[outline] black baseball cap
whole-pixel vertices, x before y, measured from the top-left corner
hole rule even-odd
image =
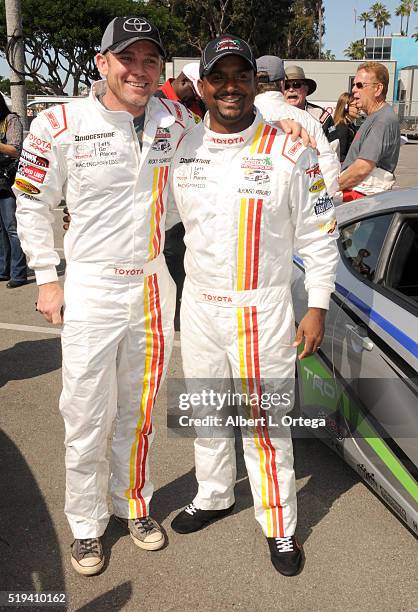
[[[209,74],[212,70],[217,61],[228,55],[238,55],[247,61],[255,73],[257,72],[256,62],[249,44],[244,40],[236,36],[230,35],[223,35],[212,40],[208,43],[203,51],[200,63],[199,75],[201,79]]]
[[[120,53],[136,41],[147,40],[156,44],[164,59],[166,55],[160,36],[158,29],[150,22],[146,18],[135,16],[129,16],[125,17],[116,17],[109,23],[103,35],[101,43],[101,51],[102,55],[108,51],[115,53]]]

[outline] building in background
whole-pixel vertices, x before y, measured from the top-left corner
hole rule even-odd
[[[325,108],[333,115],[338,96],[345,91],[351,91],[352,83],[358,66],[365,61],[369,60],[382,62],[389,70],[389,88],[386,102],[392,104],[400,119],[402,129],[406,132],[414,132],[418,135],[418,42],[414,38],[395,34],[390,36],[368,37],[364,39],[365,53],[365,60],[333,60],[335,61],[293,59],[285,61],[285,65],[297,65],[302,67],[307,77],[314,79],[317,83],[317,89],[308,99],[312,102]],[[166,63],[166,78],[175,77],[179,74],[186,63],[193,61],[199,61],[199,57],[191,58],[172,57],[172,62]]]

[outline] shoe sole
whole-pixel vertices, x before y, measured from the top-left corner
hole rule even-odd
[[[81,566],[75,558],[71,556],[71,561],[72,565],[76,572],[80,574],[80,575],[89,576],[95,575],[101,571],[104,565],[104,557],[96,566]]]
[[[164,546],[165,542],[165,538],[162,534],[162,539],[156,542],[144,542],[136,538],[130,532],[130,536],[136,546],[145,550],[151,551],[155,551],[160,549]]]

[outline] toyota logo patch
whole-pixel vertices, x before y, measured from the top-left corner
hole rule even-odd
[[[127,32],[147,33],[151,31],[151,26],[145,19],[137,17],[139,18],[130,18],[125,21],[123,25],[123,29]]]

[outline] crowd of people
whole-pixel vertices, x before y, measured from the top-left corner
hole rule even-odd
[[[327,111],[305,100],[318,86],[297,65],[284,68],[282,59],[266,55],[256,60],[247,41],[226,34],[208,42],[199,64],[185,66],[179,76],[158,87],[165,51],[157,28],[146,20],[118,16],[106,27],[95,63],[104,79],[93,84],[89,97],[38,114],[23,145],[7,121],[0,153],[11,160],[20,159],[14,185],[18,234],[10,260],[0,271],[15,284],[24,282],[22,246],[39,286],[37,309],[50,323],[62,324],[63,386],[59,407],[65,423],[66,469],[65,512],[74,537],[70,561],[81,575],[96,575],[105,565],[101,539],[109,521],[107,441],[115,421],[110,464],[110,493],[115,516],[125,525],[137,547],[154,551],[165,545],[165,530],[148,514],[153,488],[149,473],[149,451],[153,438],[152,411],[167,368],[174,337],[173,319],[180,320],[183,371],[190,391],[202,390],[202,381],[220,391],[232,376],[241,390],[279,392],[285,380],[292,387],[298,346],[300,360],[314,353],[320,346],[338,259],[336,219],[332,196],[352,199],[378,188],[390,188],[399,152],[399,129],[385,100],[388,82],[387,69],[373,62],[360,65],[350,92],[340,97],[334,120]],[[300,572],[304,554],[296,538],[296,495],[291,435],[288,427],[271,428],[263,408],[258,401],[247,408],[254,423],[243,444],[256,517],[267,540],[273,567],[286,577]],[[181,534],[196,532],[234,510],[235,469],[234,435],[209,435],[197,427],[194,447],[198,494],[172,521],[172,529]],[[290,293],[291,266],[294,247],[304,259],[308,308],[295,333]],[[71,218],[64,242],[66,277],[63,289],[55,270],[60,260],[53,243],[52,209],[65,199]],[[3,253],[7,252],[4,198],[15,216],[15,198],[10,188],[1,202]],[[357,132],[354,123],[360,111],[368,116]],[[174,284],[168,269],[177,283],[177,310]]]

